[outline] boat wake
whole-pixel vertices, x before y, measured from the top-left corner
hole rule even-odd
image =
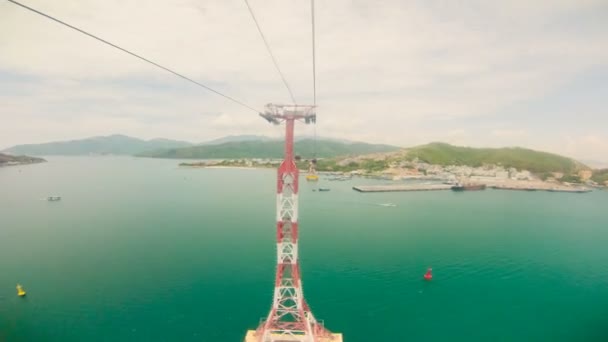
[[[42,198],[39,200],[44,201],[51,201],[49,202],[59,201],[61,200],[61,196],[49,196],[45,198]]]
[[[362,201],[340,201],[340,203],[350,204],[357,205],[376,206],[387,207],[396,207],[398,206],[394,203],[389,202],[383,203],[372,202]]]

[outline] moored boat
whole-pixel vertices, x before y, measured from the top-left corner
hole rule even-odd
[[[470,191],[483,190],[487,187],[486,186],[485,184],[458,184],[453,186],[450,188],[454,191]]]

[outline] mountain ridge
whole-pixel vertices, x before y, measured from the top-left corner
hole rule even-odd
[[[501,165],[508,168],[524,169],[535,173],[550,172],[556,172],[571,173],[580,170],[590,170],[591,168],[575,159],[557,154],[520,147],[484,148],[477,148],[461,146],[456,146],[440,142],[433,142],[428,144],[416,146],[405,149],[405,160],[411,160],[418,159],[427,163],[446,166],[447,165],[453,165],[482,166],[488,164]]]
[[[88,138],[49,142],[38,144],[25,144],[12,146],[2,151],[14,154],[39,155],[78,155],[101,154],[131,155],[149,150],[164,148],[170,148],[191,146],[193,144],[189,142],[160,138],[145,140],[120,134],[114,134],[106,136],[96,136]]]
[[[518,147],[492,148],[476,148],[453,145],[435,142],[403,149],[393,152],[364,155],[353,157],[323,159],[319,160],[317,170],[324,171],[350,172],[357,170],[362,170],[368,173],[379,173],[409,170],[426,170],[429,166],[448,167],[462,167],[488,170],[497,167],[504,169],[514,168],[520,171],[526,170],[544,179],[555,176],[559,173],[566,175],[571,179],[581,181],[582,173],[597,172],[586,165],[571,158],[551,153]],[[462,172],[468,172],[464,168]]]
[[[192,159],[271,158],[277,159],[283,157],[284,151],[283,140],[278,140],[228,142],[220,144],[200,145],[182,148],[166,149],[145,152],[135,155],[139,157],[160,158]],[[296,155],[300,155],[304,158],[324,158],[335,157],[343,155],[355,155],[371,153],[398,151],[400,147],[388,145],[361,143],[354,142],[348,144],[330,140],[323,140],[300,139],[296,140],[294,148]]]
[[[102,154],[129,155],[135,155],[173,149],[198,146],[219,145],[227,143],[268,142],[281,143],[284,139],[259,135],[231,135],[198,143],[162,138],[156,138],[145,140],[121,134],[112,134],[112,135],[57,141],[35,144],[23,144],[12,146],[0,151],[15,155],[18,154],[43,156],[48,155],[79,155]],[[366,143],[335,138],[317,137],[317,141],[326,141],[346,144],[368,144]],[[298,142],[312,139],[312,136],[296,136],[294,141]],[[362,148],[362,153],[375,151]],[[356,145],[350,150],[358,151]]]
[[[360,159],[368,158],[370,154],[387,153],[392,155],[391,160],[411,160],[415,158],[431,164],[444,165],[464,165],[477,166],[485,164],[495,164],[541,173],[550,171],[567,173],[590,169],[587,165],[575,159],[555,154],[518,147],[488,148],[477,148],[451,145],[446,143],[437,142],[405,148],[389,145],[364,143],[341,139],[318,137],[315,141],[308,136],[297,136],[294,151],[303,158],[331,158],[356,156]],[[157,158],[210,159],[263,158],[281,158],[283,154],[283,139],[258,135],[233,135],[209,140],[200,144],[194,144],[190,142],[160,138],[145,140],[119,134],[38,144],[17,145],[1,151],[13,155],[29,155],[34,156],[61,155],[113,154]]]

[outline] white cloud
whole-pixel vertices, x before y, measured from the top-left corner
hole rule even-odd
[[[489,127],[490,134],[453,135],[453,131],[474,132],[460,123],[434,128],[426,122],[458,122],[462,120],[492,117],[510,105],[541,100],[589,69],[608,66],[608,8],[605,1],[523,1],[495,2],[371,1],[336,0],[317,3],[318,131],[322,135],[406,145],[436,140],[457,141],[473,145],[516,144],[521,141],[539,145],[534,132],[523,123],[500,118],[509,125]],[[146,138],[160,136],[198,141],[227,134],[280,134],[253,113],[127,55],[4,1],[0,6],[0,146],[73,137],[72,130],[83,136],[122,132]],[[289,98],[267,54],[244,3],[240,0],[200,0],[159,1],[77,0],[54,2],[27,0],[28,4],[189,76],[260,109],[268,102],[286,102]],[[312,99],[309,3],[274,0],[249,0],[299,103]],[[311,134],[312,127],[298,127],[300,133]],[[551,125],[550,112],[538,112]]]

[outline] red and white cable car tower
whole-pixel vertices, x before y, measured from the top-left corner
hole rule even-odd
[[[308,124],[316,121],[315,105],[286,105],[268,104],[260,115],[269,122],[277,125],[284,121],[286,125],[285,142],[285,157],[278,170],[276,207],[277,205],[277,264],[273,303],[267,319],[262,322],[257,330],[249,330],[244,342],[342,342],[342,335],[329,333],[314,317],[304,298],[298,256],[298,195],[299,173],[294,156],[294,131],[295,121],[303,121]]]

